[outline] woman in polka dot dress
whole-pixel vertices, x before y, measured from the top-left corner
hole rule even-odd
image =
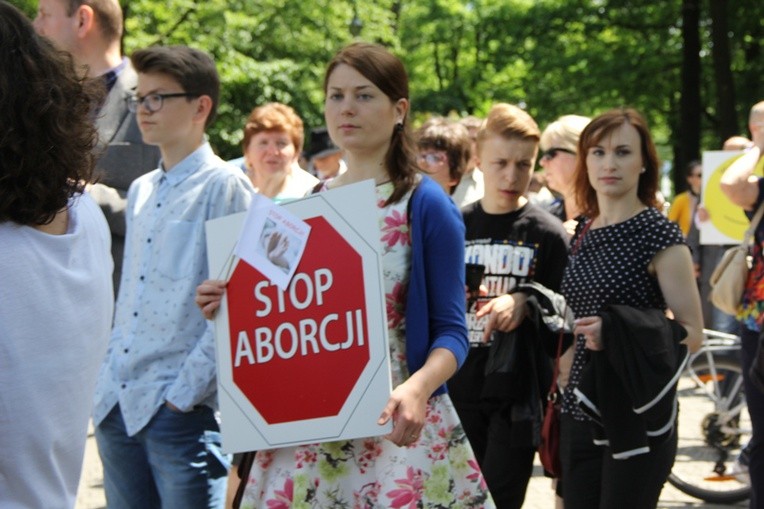
[[[562,281],[562,290],[576,317],[576,337],[574,361],[563,400],[562,437],[562,493],[566,509],[627,507],[644,508],[655,507],[664,483],[673,463],[677,441],[675,428],[667,440],[651,445],[648,452],[614,460],[608,446],[594,444],[591,423],[578,406],[574,393],[592,351],[605,350],[608,341],[601,336],[602,320],[598,315],[606,305],[619,304],[645,309],[669,309],[688,334],[683,342],[692,350],[698,349],[702,340],[702,322],[700,302],[693,273],[690,252],[678,227],[663,217],[655,207],[659,168],[656,151],[645,122],[639,113],[630,109],[616,109],[598,116],[585,129],[580,136],[575,182],[576,194],[584,215],[590,219],[579,224],[571,244],[578,246],[571,255]]]

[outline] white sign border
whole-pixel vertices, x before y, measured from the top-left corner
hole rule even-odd
[[[221,414],[221,427],[224,452],[236,452],[381,435],[391,432],[391,422],[381,427],[376,421],[388,399],[392,389],[386,315],[382,277],[378,216],[373,181],[365,181],[287,203],[283,206],[302,219],[323,215],[345,238],[354,237],[354,248],[365,251],[361,253],[365,280],[366,315],[370,358],[353,390],[337,416],[296,421],[290,423],[268,424],[251,404],[233,380],[232,355],[229,338],[228,299],[224,298],[215,320],[216,349],[218,372],[218,395]],[[207,222],[207,229],[210,275],[220,274],[229,261],[246,214],[241,213]]]

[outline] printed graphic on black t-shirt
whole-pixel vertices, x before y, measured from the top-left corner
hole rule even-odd
[[[480,307],[492,299],[509,293],[519,284],[534,281],[554,290],[558,289],[567,257],[567,236],[560,221],[547,212],[531,204],[527,204],[518,210],[503,214],[487,214],[482,208],[479,201],[462,209],[466,229],[465,252],[465,262],[485,265],[485,272],[482,282],[489,294],[469,303],[467,313],[467,322],[471,347],[487,346],[482,341],[486,321],[485,317],[479,319],[475,316]]]
[[[507,294],[520,283],[532,280],[537,263],[538,245],[512,241],[498,241],[490,239],[477,239],[466,242],[465,249],[466,263],[480,264],[485,266],[485,271],[481,284],[487,289],[488,295],[480,297],[470,303],[467,313],[467,322],[469,334],[470,344],[476,346],[482,345],[483,332],[485,327],[486,317],[477,318],[476,313],[484,304],[499,296]]]

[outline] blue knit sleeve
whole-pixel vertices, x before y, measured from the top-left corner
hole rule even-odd
[[[469,349],[466,322],[464,242],[465,228],[461,215],[453,201],[432,182],[424,179],[417,192],[421,192],[421,219],[425,278],[430,337],[429,351],[438,348],[445,348],[453,353],[459,367],[463,364]]]

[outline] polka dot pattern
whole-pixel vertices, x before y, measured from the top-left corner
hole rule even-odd
[[[649,208],[623,222],[586,231],[575,254],[571,254],[563,279],[561,289],[576,318],[596,315],[608,304],[619,304],[642,308],[667,309],[656,277],[648,273],[648,266],[656,254],[670,246],[685,243],[681,231],[677,225],[669,221],[654,208]],[[583,368],[588,361],[588,355],[582,335],[576,339],[574,362],[571,370],[569,384],[563,397],[563,412],[570,413],[578,420],[588,419],[579,409],[572,391],[578,386]],[[578,227],[570,245],[575,245],[583,229],[583,221]]]

